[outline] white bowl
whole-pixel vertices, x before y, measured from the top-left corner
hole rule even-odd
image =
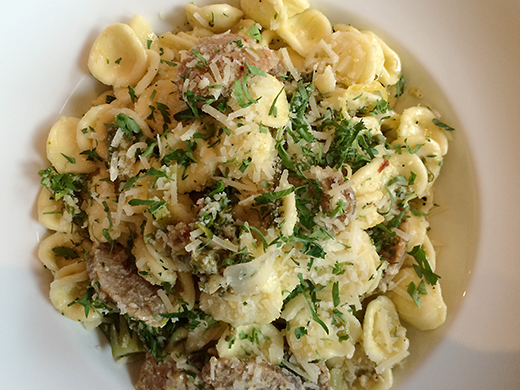
[[[458,2],[449,1],[317,0],[311,5],[321,10],[334,22],[350,23],[359,28],[373,30],[401,55],[407,84],[421,87],[431,105],[456,129],[438,186],[438,201],[446,210],[432,218],[432,237],[443,245],[439,251],[438,269],[449,310],[447,323],[437,331],[421,334],[412,331],[412,354],[403,370],[397,375],[395,389],[520,389],[520,305],[516,302],[520,294],[520,213],[518,205],[520,162],[520,128],[517,117],[520,86],[520,2],[513,0]],[[3,148],[0,157],[2,188],[0,192],[1,230],[0,290],[2,294],[0,330],[2,350],[0,361],[0,387],[7,389],[132,389],[131,369],[115,364],[102,337],[59,315],[47,299],[50,277],[37,260],[37,241],[46,231],[37,223],[35,201],[39,185],[38,170],[46,168],[45,142],[49,128],[62,115],[78,115],[88,107],[81,103],[93,86],[85,64],[90,45],[103,28],[112,23],[128,21],[136,12],[145,15],[156,32],[164,32],[182,21],[184,1],[91,0],[87,2],[21,0],[2,5],[0,29],[4,38],[0,63]]]

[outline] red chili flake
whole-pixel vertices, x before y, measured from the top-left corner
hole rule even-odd
[[[381,173],[385,168],[389,166],[389,162],[388,159],[384,159],[383,163],[380,166],[378,170],[379,173]]]

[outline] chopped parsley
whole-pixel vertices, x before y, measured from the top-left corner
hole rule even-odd
[[[435,274],[432,270],[428,261],[425,253],[418,244],[408,254],[414,257],[414,258],[417,263],[413,265],[414,269],[416,273],[419,278],[424,278],[429,285],[435,285],[440,277],[439,275]]]
[[[80,155],[85,155],[87,161],[102,161],[102,159],[96,151],[97,147],[92,148],[94,149],[83,150],[85,151],[80,152]]]
[[[371,116],[375,116],[383,114],[393,109],[391,108],[390,104],[386,101],[387,100],[381,99],[376,102],[376,104],[370,113]]]
[[[240,172],[244,173],[250,164],[253,158],[249,157],[245,160],[243,160],[243,161],[239,168]]]
[[[250,37],[259,42],[262,42],[263,40],[262,36],[257,24],[255,23],[247,30],[246,34]]]
[[[266,204],[271,202],[282,198],[294,192],[296,190],[295,186],[287,189],[268,193],[264,193],[254,198],[255,202],[254,206]]]
[[[189,166],[193,163],[197,162],[193,153],[197,147],[197,143],[195,140],[192,144],[190,140],[186,140],[187,150],[181,149],[176,149],[166,154],[160,162],[167,165],[174,161],[185,168],[182,174],[183,181],[186,177],[186,171]]]
[[[341,302],[340,303],[339,286],[339,281],[338,283],[337,281],[333,283],[332,294],[334,307],[335,307],[339,306]]]
[[[135,92],[135,90],[130,86],[128,86],[128,89],[129,95],[131,99],[132,103],[135,103],[137,99]]]
[[[86,182],[87,174],[74,174],[72,173],[58,174],[52,166],[46,169],[39,171],[39,175],[41,178],[41,185],[53,193],[56,201],[67,195],[74,197],[80,192],[86,192]]]
[[[72,164],[76,164],[76,162],[75,158],[71,157],[68,156],[62,153],[61,154],[68,162]]]
[[[130,117],[123,113],[119,113],[115,118],[115,124],[122,130],[124,134],[130,137],[137,135],[141,135],[142,133],[141,129],[134,119]]]
[[[281,89],[275,97],[273,101],[269,110],[268,115],[272,115],[273,117],[277,118],[278,112],[276,104],[279,97],[284,90],[284,87],[281,88]]]
[[[395,97],[401,97],[404,92],[405,84],[405,80],[403,74],[400,74],[398,81],[396,84],[396,90],[394,98]]]
[[[309,104],[311,95],[314,89],[313,83],[304,83],[299,80],[295,91],[292,96],[289,107],[292,129],[290,134],[297,143],[301,139],[310,142],[314,140],[314,136],[309,132],[311,130],[305,115]]]
[[[417,287],[413,281],[409,283],[407,287],[407,291],[410,296],[413,300],[417,307],[420,308],[421,304],[421,299],[418,295],[427,295],[428,293],[424,280],[421,280],[421,281]]]
[[[192,52],[195,56],[199,62],[196,66],[197,67],[201,69],[202,69],[201,63],[203,66],[208,67],[208,63],[207,61],[200,52],[195,49],[192,49]]]
[[[62,257],[66,259],[66,260],[70,260],[75,259],[80,257],[80,255],[73,249],[69,247],[63,246],[58,246],[51,249],[56,257]]]
[[[434,118],[432,121],[435,125],[447,131],[454,131],[455,129],[444,123],[439,120],[440,119]]]
[[[259,68],[255,66],[245,63],[247,70],[248,68],[248,73],[251,75],[256,75],[264,77],[267,77],[267,74]]]
[[[300,340],[303,336],[308,334],[307,328],[303,327],[297,327],[294,332],[295,335],[298,340]]]
[[[148,206],[148,211],[154,216],[160,210],[169,202],[165,201],[147,200],[140,199],[131,199],[128,203],[132,206]]]

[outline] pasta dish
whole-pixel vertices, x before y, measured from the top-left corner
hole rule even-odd
[[[127,23],[110,24],[93,43],[87,63],[91,74],[107,87],[82,117],[61,117],[51,129],[47,141],[48,168],[39,172],[42,188],[38,200],[39,221],[51,232],[39,245],[39,259],[55,278],[50,286],[50,301],[59,312],[89,329],[100,329],[109,340],[114,359],[121,362],[145,356],[136,389],[389,389],[393,383],[393,369],[405,363],[410,349],[405,325],[431,331],[445,322],[446,310],[436,269],[436,253],[428,235],[428,217],[434,205],[433,188],[448,149],[448,133],[454,129],[442,122],[438,113],[420,104],[396,108],[406,90],[399,56],[376,34],[344,24],[332,24],[323,13],[311,8],[306,0],[241,0],[241,9],[225,4],[185,7],[189,30],[156,35],[145,18],[137,14]]]

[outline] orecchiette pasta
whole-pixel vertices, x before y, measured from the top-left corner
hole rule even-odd
[[[106,28],[93,44],[89,57],[88,65],[91,72],[96,78],[105,84],[117,87],[125,87],[136,83],[145,75],[147,64],[147,58],[145,49],[140,39],[132,28],[128,25],[120,23],[112,25]]]
[[[394,303],[401,317],[406,321],[421,330],[430,330],[435,329],[442,325],[446,319],[447,309],[446,305],[443,299],[440,284],[438,283],[433,286],[426,284],[425,289],[425,294],[419,295],[420,301],[420,307],[416,304],[408,292],[410,283],[414,283],[417,287],[421,283],[421,279],[416,274],[414,268],[403,268],[396,277],[397,286],[388,294]]]
[[[85,263],[75,263],[64,267],[56,273],[55,278],[50,287],[50,299],[55,308],[68,318],[74,321],[81,321],[87,326],[95,326],[101,322],[101,316],[96,310],[90,310],[86,316],[86,308],[79,303],[72,303],[84,295],[89,284],[89,279]]]
[[[52,233],[40,242],[38,257],[54,278],[50,288],[50,301],[61,314],[90,328],[100,327],[110,340],[115,360],[143,352],[148,354],[136,389],[149,390],[159,372],[174,388],[298,388],[382,390],[393,386],[393,368],[407,360],[409,343],[403,323],[424,330],[436,329],[445,321],[446,311],[436,270],[437,256],[429,236],[428,214],[434,203],[432,191],[448,149],[447,125],[438,119],[434,110],[422,106],[394,109],[402,94],[406,94],[399,56],[378,35],[343,24],[332,25],[327,17],[304,0],[240,0],[240,8],[225,4],[186,5],[187,29],[156,34],[144,16],[136,15],[127,23],[116,23],[106,28],[93,43],[88,60],[89,72],[107,88],[81,117],[61,117],[50,130],[46,149],[50,167],[39,172],[43,187],[38,197],[38,219]]]
[[[287,21],[287,19],[307,9],[310,5],[307,0],[268,0],[264,1],[246,0],[241,0],[241,7],[244,12],[249,18],[253,19],[262,25],[266,29],[276,30],[279,26],[283,26]]]
[[[37,201],[38,207],[38,218],[40,223],[48,229],[59,232],[70,232],[74,230],[71,217],[65,208],[65,204],[63,199],[58,200],[54,199],[52,192],[45,188],[41,188]]]
[[[38,251],[38,256],[43,265],[54,274],[64,267],[84,260],[85,253],[88,253],[91,246],[91,243],[78,233],[70,233],[56,232],[45,239],[41,242]]]
[[[367,355],[369,359],[377,363],[376,372],[380,373],[387,367],[391,367],[400,361],[408,355],[409,340],[406,336],[406,329],[400,324],[398,314],[391,300],[385,296],[380,296],[368,304],[363,323],[363,344]],[[388,364],[389,360],[392,363]]]
[[[88,173],[97,169],[96,164],[92,161],[88,161],[86,156],[82,155],[76,140],[76,132],[79,119],[71,117],[62,117],[59,121],[54,124],[49,133],[47,144],[47,157],[59,173]]]
[[[228,358],[238,357],[239,358],[246,358],[250,356],[257,356],[261,357],[273,365],[278,365],[282,362],[284,349],[283,345],[284,341],[282,334],[276,327],[271,324],[260,325],[254,324],[235,327],[237,328],[232,327],[222,334],[216,346],[218,352],[221,357]]]
[[[320,12],[316,10],[308,10],[301,13],[297,14],[290,18],[277,29],[276,33],[281,37],[299,54],[306,57],[312,50],[314,45],[322,40],[326,40],[332,35],[332,29],[329,20]]]
[[[372,37],[357,31],[340,31],[333,34],[331,38],[331,47],[338,57],[344,59],[336,66],[336,74],[339,80],[347,85],[371,83],[381,71],[384,63],[384,54],[382,49]]]
[[[216,4],[203,7],[198,7],[193,4],[188,4],[185,8],[186,13],[189,23],[193,28],[198,27],[207,29],[215,33],[222,33],[230,29],[241,19],[244,14],[241,10],[226,4]]]

